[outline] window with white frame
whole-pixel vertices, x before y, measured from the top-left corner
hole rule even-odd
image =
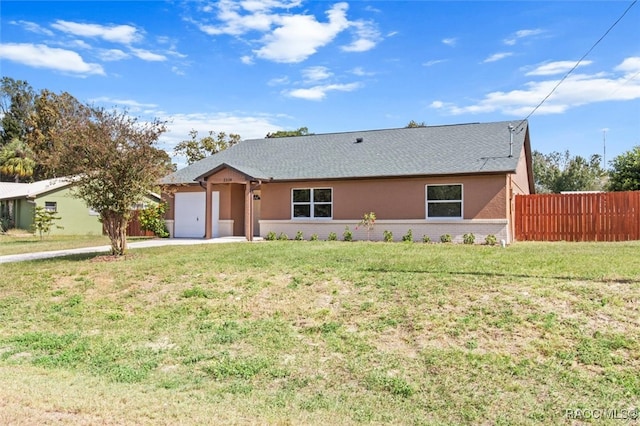
[[[44,207],[45,211],[52,212],[54,213],[57,212],[57,202],[46,201]]]
[[[460,219],[463,217],[462,194],[462,184],[448,184],[444,185],[426,185],[426,201],[427,219]]]
[[[332,188],[306,188],[304,189],[292,189],[292,219],[306,218],[313,219],[332,219]]]

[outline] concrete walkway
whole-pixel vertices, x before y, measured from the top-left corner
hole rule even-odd
[[[232,243],[247,242],[246,237],[219,237],[221,238],[205,239],[171,238],[161,239],[153,239],[141,241],[130,242],[126,245],[128,250],[133,249],[177,245],[217,244],[224,243]],[[61,257],[78,254],[105,253],[109,253],[112,246],[106,245],[104,246],[90,247],[31,253],[0,256],[0,263],[7,263]],[[255,237],[253,241],[260,241],[262,238]]]

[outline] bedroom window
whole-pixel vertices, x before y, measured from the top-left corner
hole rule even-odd
[[[57,212],[57,202],[52,202],[46,201],[44,207],[45,211],[52,212],[54,213]]]
[[[332,188],[308,188],[306,189],[292,189],[292,219],[302,218],[321,219],[332,219]]]
[[[426,189],[427,219],[447,219],[462,218],[462,184],[453,184],[451,185],[427,185]]]

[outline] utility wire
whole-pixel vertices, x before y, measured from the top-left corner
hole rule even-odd
[[[633,1],[622,14],[608,29],[591,47],[561,79],[553,88],[542,100],[515,128],[518,129],[519,134],[523,129],[519,127],[538,110],[556,90],[593,50],[609,33],[624,17],[629,11],[637,2],[637,0],[633,0]]]

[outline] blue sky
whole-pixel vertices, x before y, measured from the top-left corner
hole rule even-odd
[[[83,1],[61,2],[3,1],[0,5],[0,74],[28,82],[36,90],[66,91],[82,101],[100,106],[126,108],[135,117],[168,119],[170,131],[161,137],[161,146],[169,152],[195,128],[203,136],[210,130],[241,134],[244,139],[264,137],[268,132],[305,126],[315,133],[403,127],[411,120],[432,125],[524,119],[633,2],[629,1],[380,1],[225,0],[219,1]],[[634,5],[545,103],[529,119],[532,148],[545,153],[568,150],[575,155],[603,154],[605,140],[607,161],[640,143],[640,5]]]

